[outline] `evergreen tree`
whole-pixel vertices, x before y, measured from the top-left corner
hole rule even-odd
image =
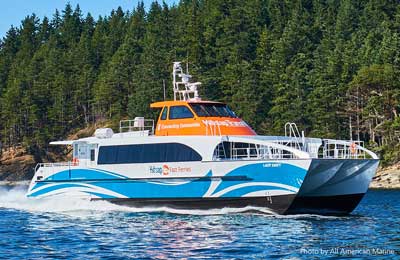
[[[400,130],[400,96],[398,83],[400,78],[400,8],[398,1],[356,0],[319,1],[235,0],[184,0],[171,7],[154,1],[147,11],[141,1],[131,13],[119,8],[102,17],[94,18],[90,15],[83,15],[79,6],[73,7],[68,3],[62,11],[56,10],[51,19],[44,17],[41,21],[34,14],[26,17],[18,28],[12,26],[0,43],[0,141],[7,146],[22,145],[32,153],[40,153],[50,140],[64,138],[78,129],[103,120],[114,123],[123,118],[138,116],[154,117],[155,113],[149,109],[149,103],[163,99],[163,82],[166,86],[167,100],[171,98],[171,68],[173,60],[188,63],[190,74],[203,83],[200,93],[204,99],[224,101],[261,134],[282,134],[285,122],[294,121],[311,136],[360,139],[368,142],[384,155],[385,162],[393,162],[400,157],[398,143]]]

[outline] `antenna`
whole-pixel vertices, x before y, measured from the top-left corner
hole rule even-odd
[[[189,64],[188,60],[189,62],[188,52],[187,50],[186,55],[186,74],[189,74],[189,65],[188,62]]]
[[[165,81],[163,78],[163,92],[164,102],[166,99],[166,90]]]
[[[198,93],[197,87],[201,85],[201,84],[202,83],[198,82],[191,83],[190,80],[192,76],[187,73],[185,74],[182,67],[181,62],[174,62],[173,65],[173,82],[174,96],[174,100],[201,100]],[[187,67],[187,72],[188,70],[188,63],[186,63]],[[180,81],[178,81],[178,78],[180,78]]]

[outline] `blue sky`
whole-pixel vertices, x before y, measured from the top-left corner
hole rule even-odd
[[[45,16],[51,18],[53,15],[56,9],[63,10],[68,1],[75,9],[75,5],[79,4],[83,14],[86,15],[89,11],[96,20],[99,15],[109,15],[112,9],[116,9],[120,5],[124,11],[131,10],[137,6],[138,0],[64,0],[1,0],[0,17],[0,39],[3,38],[11,26],[19,27],[22,20],[28,15],[34,13],[41,19]],[[171,5],[174,3],[178,3],[178,0],[164,0],[167,4]],[[144,0],[146,6],[148,8],[153,0]],[[162,3],[162,0],[157,2]]]

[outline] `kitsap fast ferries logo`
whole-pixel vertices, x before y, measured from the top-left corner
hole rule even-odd
[[[191,167],[171,167],[165,164],[161,166],[150,166],[149,168],[149,172],[152,174],[156,174],[163,175],[165,176],[170,174],[171,173],[188,173],[192,171]]]

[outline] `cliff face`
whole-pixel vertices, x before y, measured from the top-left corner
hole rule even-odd
[[[39,156],[34,156],[27,153],[26,149],[19,147],[15,148],[11,148],[7,150],[3,150],[2,155],[0,158],[0,181],[12,182],[19,181],[31,180],[34,174],[34,169],[37,163],[42,162],[57,162],[70,161],[72,156],[65,151],[67,150],[55,150],[47,151]]]
[[[398,163],[394,165],[383,169],[380,169],[377,173],[370,185],[370,188],[379,188],[392,189],[396,189],[400,188],[400,163]]]
[[[2,157],[0,159],[0,181],[12,181],[29,180],[33,177],[34,173],[34,168],[36,163],[32,155],[28,155],[24,149],[20,148],[13,148],[9,150],[2,153]]]

